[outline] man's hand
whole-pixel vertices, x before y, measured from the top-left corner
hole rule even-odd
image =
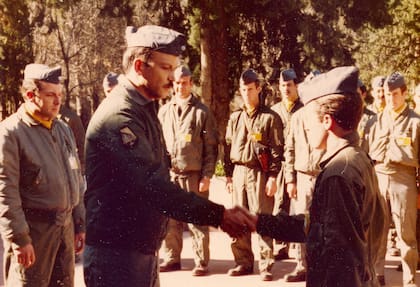
[[[277,186],[276,179],[275,177],[269,177],[269,178],[266,184],[266,188],[265,191],[267,196],[270,197],[274,196],[277,190]]]
[[[22,247],[15,248],[13,251],[15,255],[17,258],[17,262],[22,265],[25,267],[23,268],[28,268],[34,264],[36,259],[35,254],[35,252],[32,244],[30,243]]]
[[[287,185],[286,190],[290,198],[295,198],[296,200],[297,196],[297,188],[296,183],[292,183],[294,182],[290,183],[287,183]]]
[[[232,193],[233,191],[233,184],[232,177],[226,177],[226,190],[228,193]]]
[[[206,176],[205,176],[200,180],[199,185],[199,191],[200,193],[205,192],[209,190],[210,182],[210,178]]]
[[[76,233],[75,236],[75,242],[74,244],[75,248],[75,252],[76,254],[80,254],[83,250],[85,245],[85,233]]]
[[[234,208],[225,210],[223,216],[223,220],[220,226],[223,231],[229,234],[232,238],[236,238],[240,237],[246,233],[256,231],[257,217],[250,214],[249,211],[239,206],[235,206]]]

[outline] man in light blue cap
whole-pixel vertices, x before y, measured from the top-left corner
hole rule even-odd
[[[42,64],[28,64],[25,69],[21,90],[24,102],[14,114],[0,123],[0,192],[1,202],[0,228],[4,249],[5,286],[61,286],[70,287],[74,286],[74,270],[75,252],[80,253],[84,245],[84,211],[82,197],[84,188],[74,135],[68,125],[58,118],[62,99],[62,87],[60,83],[61,67],[52,68]]]
[[[359,137],[356,129],[362,113],[362,102],[357,90],[358,69],[354,67],[339,67],[300,84],[299,94],[305,106],[305,115],[304,120],[310,145],[314,148],[325,151],[320,163],[322,171],[317,178],[309,215],[299,215],[291,216],[281,213],[276,215],[260,214],[256,216],[257,232],[263,235],[269,235],[285,241],[302,242],[306,241],[307,249],[307,286],[330,286],[373,287],[378,286],[374,268],[377,246],[377,236],[381,235],[383,230],[383,215],[384,209],[379,192],[373,164],[369,157],[359,146]]]
[[[174,79],[174,72],[180,64],[180,55],[185,50],[186,40],[184,35],[168,28],[149,25],[138,28],[130,27],[126,29],[127,48],[123,56],[123,74],[119,76],[117,85],[98,107],[89,124],[86,136],[86,174],[88,187],[85,196],[87,219],[86,246],[84,256],[84,276],[87,287],[111,286],[116,287],[159,287],[158,250],[165,235],[168,217],[181,221],[202,225],[219,226],[232,236],[236,237],[255,228],[249,218],[249,214],[241,208],[225,209],[223,205],[216,204],[183,189],[170,181],[169,162],[161,128],[157,115],[158,100],[167,97],[172,90]]]
[[[385,201],[389,197],[391,209],[391,214],[387,213],[385,218],[389,221],[392,217],[394,222],[400,247],[404,286],[415,286],[416,271],[418,254],[416,241],[417,187],[417,176],[420,165],[420,116],[413,111],[406,103],[406,99],[408,92],[404,77],[400,72],[394,72],[387,77],[384,82],[384,88],[386,103],[385,110],[372,119],[367,125],[364,145],[370,156],[375,162],[375,168],[379,183],[381,194]],[[381,283],[385,284],[384,271],[386,248],[386,235],[384,235],[376,266],[376,271]]]

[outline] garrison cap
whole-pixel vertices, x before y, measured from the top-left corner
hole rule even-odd
[[[177,67],[174,72],[174,76],[175,80],[179,80],[182,76],[183,77],[191,76],[192,74],[190,70],[187,66],[183,65],[178,67]]]
[[[295,81],[297,80],[297,76],[294,70],[292,69],[288,69],[281,71],[280,75],[280,79],[284,81],[288,81],[292,80]]]
[[[26,65],[24,72],[24,79],[34,79],[43,81],[56,84],[60,83],[61,69],[59,66],[51,68],[46,65],[33,63],[31,64]]]
[[[117,85],[118,83],[118,77],[119,75],[113,72],[108,72],[110,73],[106,74],[103,80],[103,86],[106,87],[112,87]]]
[[[257,73],[252,69],[247,69],[241,74],[240,79],[241,80],[247,85],[254,82],[259,82],[259,78]]]
[[[153,25],[146,25],[139,28],[128,26],[125,34],[127,43],[127,47],[143,47],[150,48],[155,51],[157,51],[168,54],[179,56],[182,52],[186,50],[186,39],[185,35],[173,30],[164,27]]]
[[[300,97],[302,101],[305,105],[314,100],[322,97],[334,94],[346,94],[357,95],[357,85],[358,81],[359,71],[356,67],[352,66],[344,66],[335,68],[325,73],[319,75],[308,81],[301,83],[298,87]]]
[[[372,79],[371,84],[372,88],[381,87],[383,87],[385,79],[385,77],[383,76],[377,76]]]
[[[384,87],[386,85],[391,91],[395,89],[399,88],[405,85],[405,80],[402,74],[398,72],[394,72],[386,78],[384,83]]]

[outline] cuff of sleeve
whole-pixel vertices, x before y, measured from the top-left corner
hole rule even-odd
[[[12,242],[19,246],[20,247],[24,246],[28,244],[32,243],[32,240],[29,234],[18,234],[12,238]]]

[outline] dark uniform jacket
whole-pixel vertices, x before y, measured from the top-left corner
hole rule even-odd
[[[84,193],[76,145],[73,134],[68,125],[58,119],[54,120],[50,130],[46,128],[28,114],[22,104],[17,112],[0,123],[0,225],[2,236],[19,246],[23,246],[31,242],[30,231],[26,217],[32,218],[35,216],[39,219],[60,225],[70,222],[72,215],[76,226],[76,232],[84,231],[84,211],[83,204],[79,204]]]
[[[359,141],[359,135],[355,132],[346,138],[342,139],[336,149],[325,154],[321,163],[322,171],[317,179],[310,212],[309,229],[306,240],[307,248],[307,286],[346,286],[350,287],[365,286],[379,286],[375,276],[374,265],[381,235],[384,229],[384,204],[381,200],[373,164],[365,152],[358,147]],[[304,236],[302,234],[303,221],[301,216],[290,217],[284,214],[280,214],[276,217],[267,215],[261,215],[257,225],[257,230],[260,234],[273,236],[277,239],[292,241],[302,241]]]
[[[171,166],[173,171],[177,173],[194,172],[200,172],[202,177],[206,176],[210,179],[213,175],[217,156],[217,146],[218,142],[215,121],[210,109],[206,106],[196,97],[192,95],[187,105],[180,115],[178,115],[178,106],[174,98],[169,102],[160,108],[158,115],[161,123],[166,145],[171,159]]]
[[[279,116],[266,106],[261,106],[256,109],[252,115],[248,115],[245,109],[233,112],[230,117],[227,127],[225,141],[226,139],[225,164],[225,171],[226,175],[231,177],[233,173],[234,164],[243,165],[252,168],[260,168],[260,164],[256,153],[254,144],[257,142],[267,147],[269,151],[269,162],[268,175],[276,177],[280,170],[283,151],[284,141],[282,131],[283,128]]]
[[[86,241],[89,245],[123,249],[135,249],[145,254],[155,254],[165,233],[167,215],[181,221],[187,221],[195,224],[219,226],[223,217],[224,207],[205,200],[192,193],[185,192],[170,181],[169,176],[168,159],[157,114],[156,102],[145,99],[125,77],[121,75],[120,83],[101,104],[93,116],[88,127],[86,139],[86,172],[88,188],[85,197],[87,216],[87,228]]]

